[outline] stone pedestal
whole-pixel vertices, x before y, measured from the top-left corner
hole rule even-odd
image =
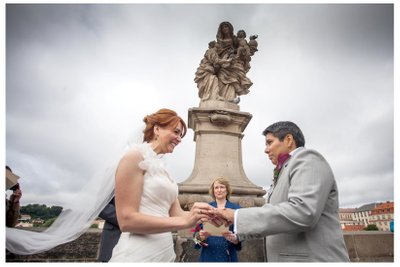
[[[194,140],[196,144],[195,164],[192,173],[188,179],[179,184],[179,199],[181,204],[185,209],[189,209],[191,204],[197,201],[201,201],[208,202],[212,200],[208,193],[212,181],[218,176],[222,176],[229,180],[233,193],[230,200],[244,207],[259,206],[263,205],[265,201],[262,196],[266,193],[262,188],[253,184],[247,177],[243,169],[241,141],[243,137],[243,132],[253,116],[249,113],[240,111],[238,105],[229,102],[219,101],[202,101],[199,108],[193,108],[189,109],[188,127],[194,130]]]

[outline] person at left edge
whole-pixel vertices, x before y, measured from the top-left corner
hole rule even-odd
[[[13,191],[13,192],[9,198],[8,200],[6,195],[6,226],[9,227],[14,227],[18,223],[18,219],[20,214],[20,200],[22,196],[22,194],[19,183],[18,182],[19,176],[18,176],[14,174],[9,166],[6,166],[6,190],[10,190]]]

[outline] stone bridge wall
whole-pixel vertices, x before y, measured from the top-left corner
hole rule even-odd
[[[96,260],[101,231],[97,229],[91,229],[76,240],[59,246],[46,252],[38,254],[26,256],[16,255],[6,255],[6,262],[95,262]],[[349,253],[350,258],[352,262],[394,262],[394,246],[393,233],[383,232],[363,232],[357,232],[345,233],[344,237]],[[265,249],[263,239],[257,240],[245,241],[243,248],[239,255],[239,262],[261,262],[265,261]],[[199,256],[199,251],[194,249],[192,240],[175,236],[175,248],[178,262],[196,262]]]

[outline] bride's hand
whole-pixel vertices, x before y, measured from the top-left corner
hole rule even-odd
[[[198,223],[202,223],[207,221],[210,219],[209,212],[210,211],[214,209],[210,204],[197,202],[192,206],[188,216],[188,223],[190,228]]]

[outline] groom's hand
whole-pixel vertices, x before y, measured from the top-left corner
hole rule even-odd
[[[226,225],[226,223],[227,223],[225,219],[214,214],[210,216],[210,218],[209,223],[213,224],[215,226],[220,227],[222,225]]]
[[[219,226],[223,224],[226,226],[233,224],[234,220],[234,210],[232,209],[224,208],[222,209],[213,209],[212,212],[214,216],[213,215],[212,221],[215,222],[216,225]]]

